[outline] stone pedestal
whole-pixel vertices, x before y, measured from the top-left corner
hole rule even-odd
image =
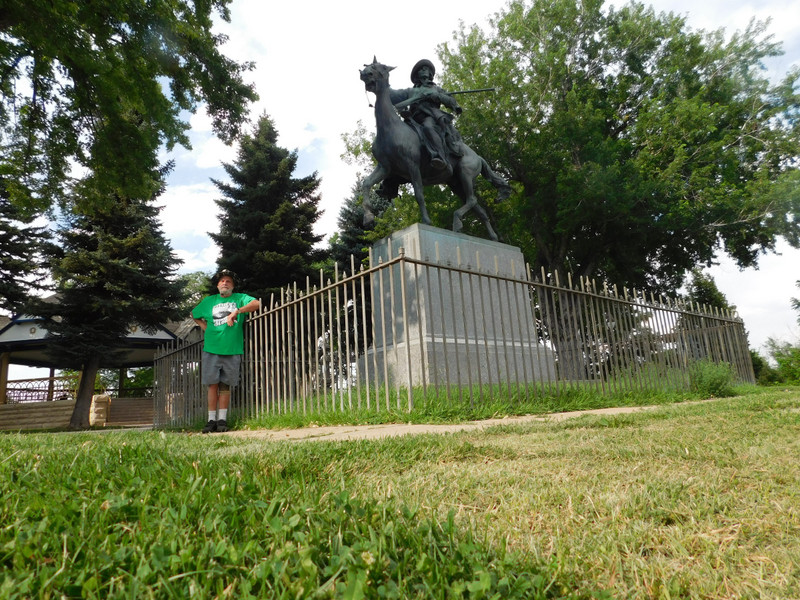
[[[525,274],[525,264],[520,248],[419,224],[415,224],[380,241],[373,246],[373,267],[398,256],[402,247],[405,258],[421,261],[406,260],[379,271],[372,278],[373,343],[365,358],[372,377],[389,378],[399,385],[417,387],[423,383],[463,385],[542,382],[555,379],[554,353],[538,341],[535,318]]]

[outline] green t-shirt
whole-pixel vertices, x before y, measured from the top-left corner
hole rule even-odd
[[[248,295],[240,293],[234,293],[225,299],[219,294],[205,297],[192,311],[192,317],[198,319],[205,319],[207,326],[204,336],[204,351],[219,355],[235,355],[244,353],[243,323],[246,318],[244,314],[239,314],[233,326],[227,326],[227,316],[237,308],[241,308],[255,299]]]

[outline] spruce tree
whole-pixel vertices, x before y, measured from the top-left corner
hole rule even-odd
[[[712,276],[705,273],[700,268],[694,268],[690,274],[690,278],[688,282],[687,299],[694,304],[721,310],[724,312],[732,311],[737,308],[730,304],[725,296],[718,288]]]
[[[350,256],[354,256],[357,269],[366,262],[369,252],[369,248],[376,240],[380,238],[380,234],[375,232],[376,223],[380,222],[380,216],[371,225],[364,225],[363,200],[361,196],[361,178],[353,187],[351,196],[345,200],[339,212],[337,220],[338,230],[335,236],[330,240],[330,254],[333,261],[338,264],[340,272],[345,271],[349,272],[351,267]],[[376,215],[380,215],[391,205],[391,201],[373,194],[371,201]]]
[[[314,278],[315,272],[313,263],[324,258],[325,251],[314,247],[324,236],[314,234],[313,226],[320,216],[318,190],[320,182],[317,173],[301,178],[292,177],[297,165],[297,151],[291,152],[277,145],[277,132],[271,119],[263,114],[256,124],[253,134],[242,136],[236,162],[223,165],[231,183],[212,180],[224,197],[216,201],[222,210],[219,233],[209,233],[220,249],[219,267],[233,270],[237,275],[237,289],[269,302],[270,294],[278,295],[281,288],[296,282],[303,286],[307,276]]]
[[[0,308],[13,313],[21,307],[33,290],[42,288],[43,278],[40,255],[48,236],[46,228],[32,226],[21,210],[11,203],[7,195],[3,193],[2,183],[0,179]]]
[[[83,372],[70,428],[88,428],[92,394],[97,370],[105,366],[114,366],[130,329],[138,327],[150,332],[172,319],[180,317],[177,308],[183,299],[183,284],[175,278],[175,271],[181,262],[173,254],[157,220],[158,209],[151,202],[117,197],[114,202],[90,204],[94,207],[90,212],[73,212],[58,230],[60,248],[51,258],[51,267],[57,295],[57,302],[37,302],[34,313],[47,317],[52,351],[66,366]]]

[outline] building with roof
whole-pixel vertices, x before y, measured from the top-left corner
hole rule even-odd
[[[49,346],[52,339],[47,330],[46,323],[42,318],[25,315],[16,315],[11,318],[0,316],[0,404],[7,403],[8,372],[10,364],[49,368],[52,379],[56,369],[62,369],[67,367],[49,354]],[[154,333],[149,333],[135,325],[131,326],[119,353],[108,356],[106,361],[101,364],[101,368],[116,368],[121,369],[152,366],[156,349],[178,338],[175,332],[181,323],[161,325]]]

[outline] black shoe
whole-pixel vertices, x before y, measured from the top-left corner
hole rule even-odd
[[[218,432],[227,432],[228,430],[227,424],[226,420],[222,419],[224,420],[218,420],[216,423],[216,429],[214,429]]]
[[[213,420],[209,420],[206,426],[202,429],[202,433],[206,434],[209,433],[218,431],[218,422]],[[222,423],[226,423],[223,420]],[[227,427],[224,429],[227,430]]]

